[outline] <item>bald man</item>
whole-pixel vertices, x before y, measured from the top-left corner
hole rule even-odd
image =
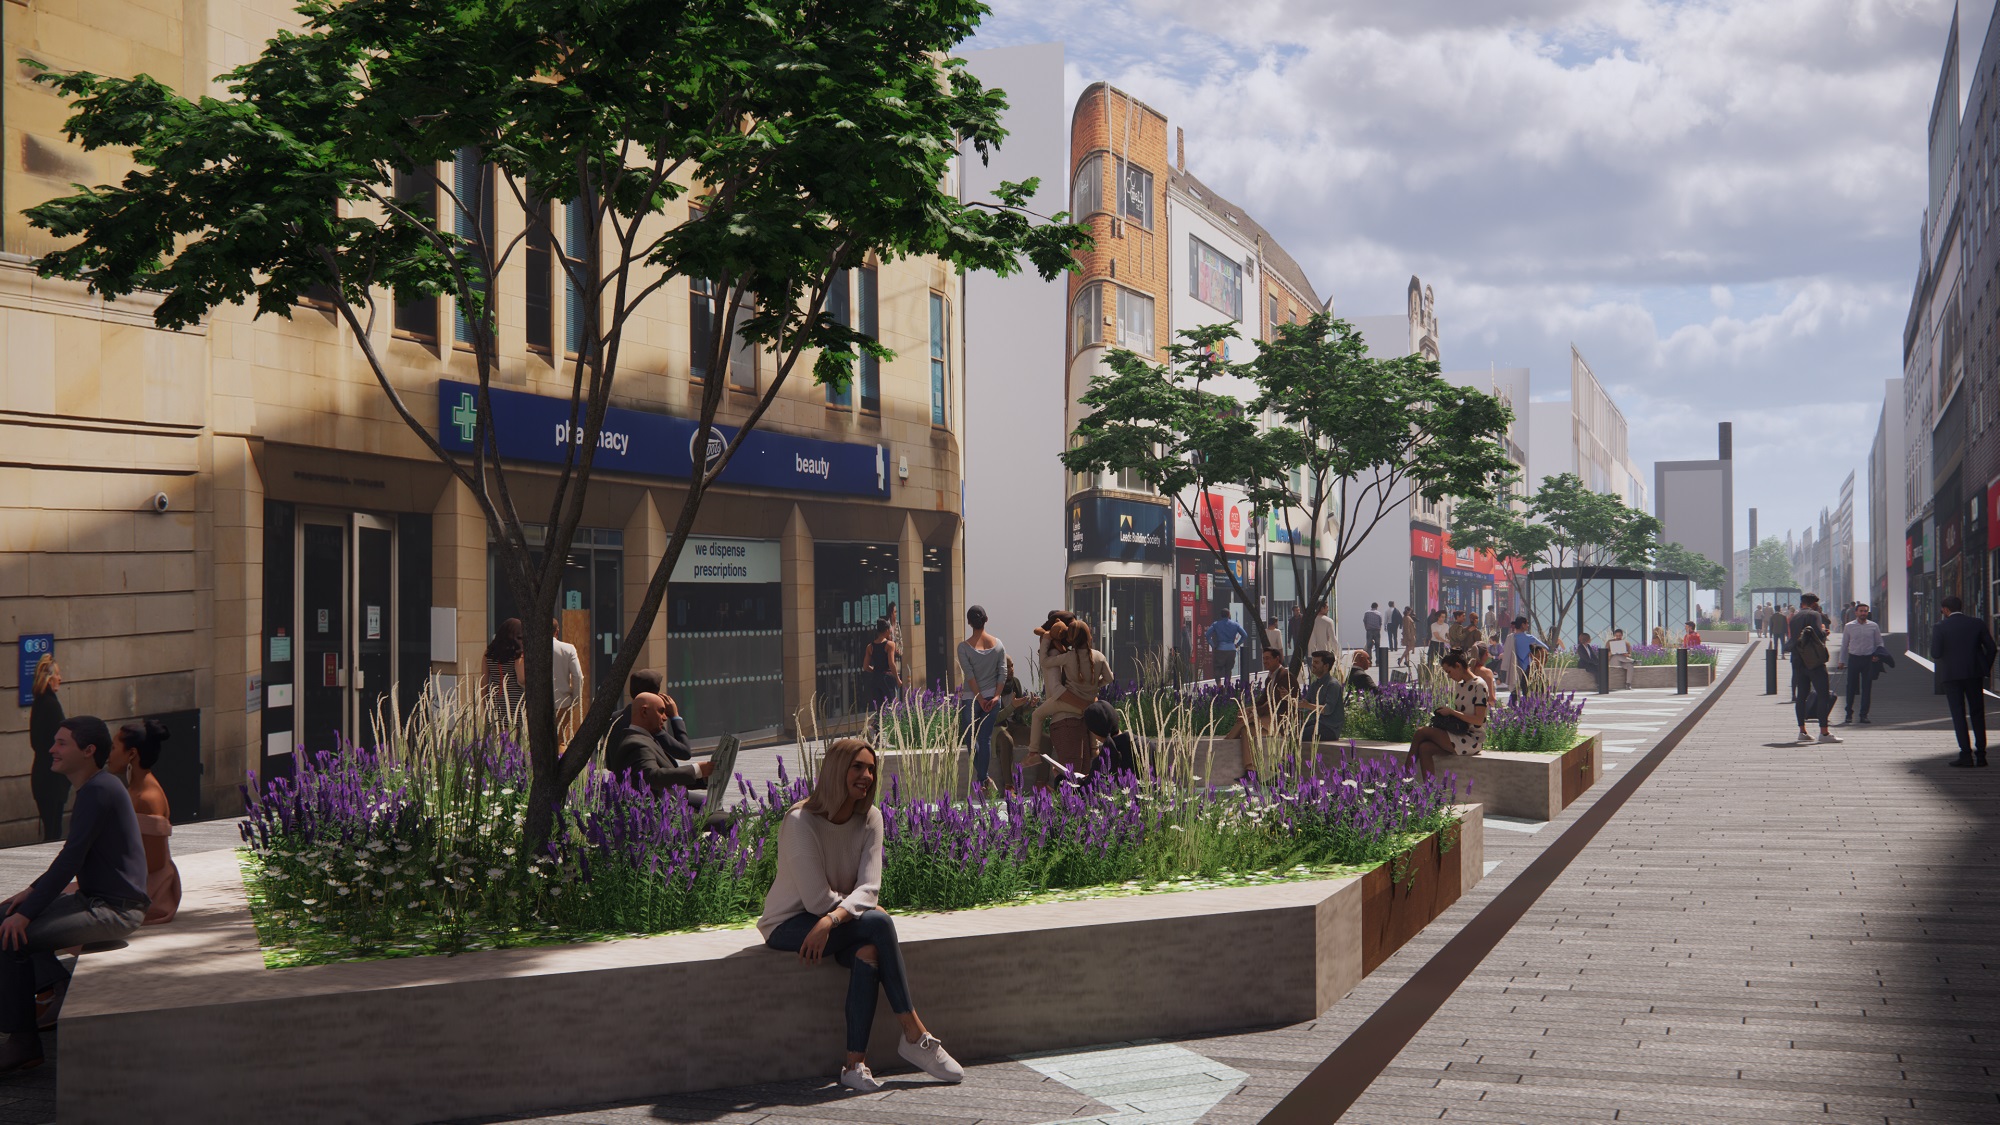
[[[630,709],[630,725],[616,733],[606,751],[605,765],[613,774],[628,775],[633,773],[657,794],[677,785],[690,791],[690,799],[699,805],[713,766],[712,762],[681,764],[668,754],[660,740],[660,732],[667,727],[669,706],[665,698],[653,692],[643,692],[635,697]]]

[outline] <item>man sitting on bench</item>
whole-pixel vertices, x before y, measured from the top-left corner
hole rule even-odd
[[[702,807],[713,762],[683,764],[676,761],[663,744],[662,732],[668,730],[670,705],[664,696],[645,691],[635,697],[630,708],[630,725],[615,733],[605,755],[605,765],[610,772],[622,776],[633,773],[656,794],[676,786],[687,788],[691,806]]]
[[[136,815],[125,785],[101,769],[111,752],[112,738],[106,723],[95,717],[79,716],[62,722],[50,751],[51,767],[71,783],[75,794],[67,839],[53,864],[27,888],[0,903],[0,968],[0,1073],[39,1066],[43,1058],[36,1013],[37,989],[53,989],[49,1010],[56,1010],[69,979],[56,958],[57,950],[89,943],[121,941],[141,925],[149,900],[146,891],[147,868]],[[76,893],[64,893],[72,878],[79,884]]]

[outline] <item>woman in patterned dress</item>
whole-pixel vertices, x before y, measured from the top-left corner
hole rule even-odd
[[[1453,650],[1441,658],[1440,665],[1452,681],[1452,699],[1450,705],[1441,705],[1436,709],[1437,723],[1417,729],[1410,744],[1423,774],[1432,776],[1436,771],[1436,759],[1442,755],[1476,755],[1483,750],[1486,723],[1492,695],[1486,681],[1471,671],[1467,657],[1462,651]]]

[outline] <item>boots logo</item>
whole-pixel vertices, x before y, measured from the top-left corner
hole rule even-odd
[[[689,454],[691,462],[701,462],[704,477],[713,473],[724,453],[727,443],[719,431],[710,429],[705,456],[697,456],[696,448],[701,432],[698,426],[689,439]]]

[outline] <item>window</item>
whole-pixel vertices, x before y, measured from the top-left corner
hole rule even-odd
[[[852,328],[871,339],[878,339],[878,313],[877,272],[872,266],[837,272],[831,280],[827,297],[827,310],[838,323]],[[880,412],[880,362],[874,357],[862,352],[856,359],[849,388],[837,391],[831,384],[827,388],[827,403],[846,407],[853,404],[854,390],[859,389],[861,410]]]
[[[1280,315],[1280,307],[1278,297],[1274,294],[1269,296],[1269,323],[1273,328],[1279,323]]]
[[[590,251],[588,206],[583,199],[574,199],[565,204],[564,235],[564,254],[572,270],[586,277],[596,277],[595,263]],[[567,354],[580,354],[586,347],[587,338],[594,334],[595,327],[585,308],[586,296],[574,277],[565,272],[565,345]]]
[[[435,297],[412,294],[398,294],[392,322],[395,334],[429,343],[436,342],[438,326],[437,301]],[[435,173],[430,171],[399,171],[394,176],[394,196],[399,206],[413,216],[420,218],[431,215],[435,206]]]
[[[551,230],[552,210],[547,202],[530,199],[530,217],[524,245],[525,265],[524,301],[526,317],[525,336],[528,349],[547,356],[552,351],[553,323],[552,280],[553,259]]]
[[[715,354],[716,334],[721,318],[715,283],[704,278],[690,278],[689,283],[690,305],[690,377],[698,381],[706,379]]]
[[[1154,325],[1153,318],[1154,303],[1152,298],[1121,287],[1117,292],[1117,345],[1150,357],[1155,351]]]
[[[930,296],[930,363],[931,421],[934,426],[946,425],[945,401],[947,380],[947,339],[948,305],[943,294],[932,292]]]
[[[1081,287],[1071,306],[1071,355],[1085,347],[1102,343],[1102,286],[1094,283]]]
[[[743,335],[741,328],[744,320],[755,314],[758,299],[754,293],[743,291],[740,296],[736,319],[737,329],[734,334],[729,360],[728,377],[730,388],[755,392],[757,385],[758,352],[754,343]]]
[[[1079,165],[1075,173],[1072,186],[1071,220],[1078,221],[1096,212],[1103,210],[1103,171],[1104,159],[1101,153],[1088,158]]]
[[[1121,198],[1119,210],[1126,218],[1138,221],[1143,228],[1151,229],[1153,225],[1153,174],[1121,159],[1118,163]]]
[[[1189,236],[1189,294],[1236,320],[1242,320],[1242,304],[1243,268],[1237,261],[1221,253],[1197,238]]]
[[[491,285],[485,274],[484,260],[495,252],[492,169],[482,163],[478,149],[469,146],[458,149],[453,163],[454,232],[470,244],[463,267],[467,278],[467,289],[489,305],[480,317],[489,328],[493,322],[490,306]],[[460,343],[472,344],[476,337],[474,322],[467,316],[466,301],[455,312],[455,340]]]

